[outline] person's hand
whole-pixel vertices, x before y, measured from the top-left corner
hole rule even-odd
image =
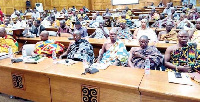
[[[63,56],[61,55],[60,54],[59,59],[62,59]]]
[[[191,72],[192,68],[188,65],[183,65],[185,66],[179,66],[178,69],[183,72]]]

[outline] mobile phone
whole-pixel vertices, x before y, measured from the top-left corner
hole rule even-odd
[[[181,73],[177,72],[175,72],[175,77],[178,78],[182,78]]]

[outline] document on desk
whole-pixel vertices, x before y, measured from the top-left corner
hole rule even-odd
[[[10,57],[8,55],[8,53],[0,53],[0,60]]]
[[[188,73],[181,73],[182,78],[176,78],[175,76],[175,72],[168,72],[168,82],[171,83],[180,84],[187,85],[191,85],[192,87],[192,83],[190,77],[189,78]]]

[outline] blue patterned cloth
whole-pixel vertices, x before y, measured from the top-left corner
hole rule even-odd
[[[128,56],[129,55],[124,44],[123,45],[123,41],[122,43],[119,39],[113,44],[115,45],[113,45],[109,48],[110,49],[106,51],[103,55],[102,60],[101,58],[100,63],[105,63],[105,64],[109,63],[111,65],[116,61],[114,60],[118,60],[123,63],[127,62]]]
[[[75,42],[70,46],[68,55],[67,56],[68,59],[78,59],[82,61],[83,61],[84,58],[86,58],[87,62],[92,63],[93,63],[94,56],[93,47],[88,41],[84,39],[81,39]]]

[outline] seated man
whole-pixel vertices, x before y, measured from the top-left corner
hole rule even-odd
[[[69,60],[70,59],[76,60],[83,61],[84,57],[86,57],[87,63],[88,61],[91,65],[93,63],[94,57],[93,47],[87,40],[83,39],[81,39],[81,32],[77,30],[73,33],[73,35],[75,42],[72,42],[70,43],[68,48],[66,52],[61,55],[60,58],[62,58],[66,56]]]
[[[177,22],[177,29],[182,29],[186,30],[190,28],[194,28],[194,24],[192,23],[190,23],[192,22],[188,20],[185,13],[181,13],[180,16],[180,21]]]
[[[46,31],[42,31],[40,35],[41,41],[36,43],[35,50],[34,49],[34,54],[43,54],[48,57],[52,57],[53,50],[56,50],[54,51],[58,54],[60,54],[64,52],[64,45],[60,43],[53,40],[49,40],[48,38],[49,34],[50,33]]]
[[[116,29],[111,29],[110,33],[109,37],[110,35],[110,42],[106,43],[103,44],[102,49],[100,52],[100,54],[97,62],[100,63],[111,65],[123,65],[123,66],[127,64],[128,54],[128,53],[124,44],[118,39],[117,38],[117,33]]]
[[[63,21],[60,21],[60,27],[58,29],[57,34],[60,36],[61,33],[71,33],[72,32],[70,28],[67,26],[66,27],[66,23],[65,20],[61,20]]]
[[[74,31],[77,30],[80,32],[82,38],[87,37],[88,36],[87,29],[88,28],[82,27],[82,26],[80,22],[78,21],[76,22],[75,23],[75,27]]]
[[[92,38],[99,38],[97,39],[102,38],[107,38],[109,35],[109,31],[106,27],[102,26],[105,24],[103,22],[99,22],[99,28],[96,28],[95,32],[89,37]]]
[[[32,32],[33,34],[33,29],[36,27],[33,25],[33,21],[34,20],[30,19],[28,21],[28,26],[26,26],[26,27],[23,32],[22,31],[23,36],[29,36]]]
[[[127,21],[122,21],[120,24],[120,28],[119,28],[117,33],[119,38],[122,39],[131,39],[132,37],[130,30],[127,26],[126,28],[126,23],[125,22]]]
[[[130,55],[128,61],[128,65],[132,68],[140,68],[144,69],[145,67],[145,60],[148,59],[150,60],[150,69],[155,70],[155,69],[159,70],[159,65],[161,65],[163,60],[163,56],[158,49],[154,46],[148,46],[149,40],[147,36],[145,35],[144,35],[140,37],[139,40],[140,47],[132,47],[129,54]]]
[[[0,53],[8,53],[8,48],[11,47],[12,48],[12,52],[14,53],[18,51],[18,44],[16,40],[9,35],[7,35],[5,28],[1,27],[0,28],[0,44],[1,42],[0,47]]]
[[[35,23],[35,28],[34,28],[32,33],[36,35],[36,37],[39,37],[40,33],[45,30],[45,28],[42,24],[41,26],[41,21],[40,20],[36,20]]]
[[[78,18],[83,17],[84,20],[89,20],[89,18],[86,13],[85,14],[82,8],[80,11],[80,14],[77,15]]]
[[[182,30],[180,31],[179,32],[177,38],[179,42],[175,45],[171,46],[166,49],[165,56],[165,66],[170,69],[177,71],[184,72],[188,72],[200,70],[200,64],[199,66],[200,60],[200,51],[196,49],[196,45],[194,44],[188,43],[189,37],[188,31]]]
[[[159,32],[158,36],[158,40],[163,41],[177,41],[177,32],[173,30],[172,31],[173,25],[173,23],[171,22],[167,22],[166,29],[166,31],[163,31]]]
[[[95,14],[92,18],[92,21],[90,21],[89,26],[91,28],[95,28],[99,27],[99,23],[96,19],[97,17]]]
[[[102,22],[103,21],[103,17],[99,14],[99,11],[97,11],[96,14],[96,21],[98,22]]]
[[[200,18],[196,20],[195,25],[196,29],[191,32],[190,37],[192,37],[191,40],[193,42],[200,43]]]

